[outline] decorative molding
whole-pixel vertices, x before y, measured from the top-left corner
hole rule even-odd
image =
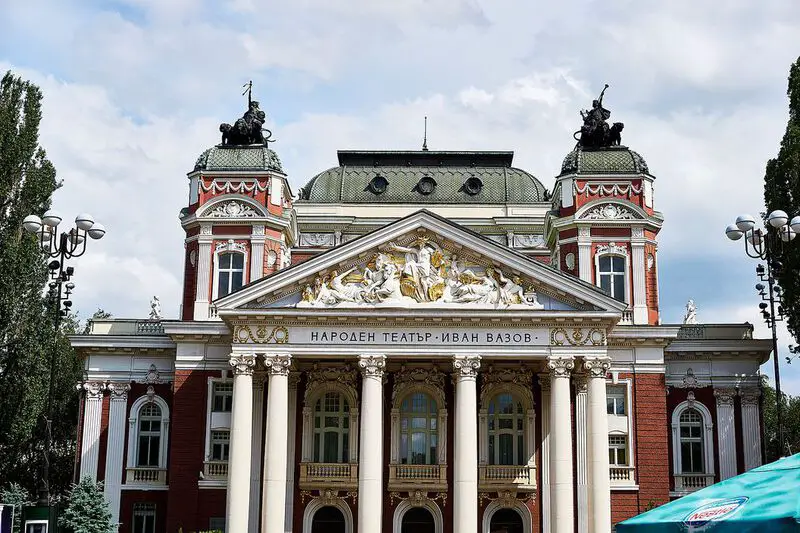
[[[591,237],[591,228],[587,226],[588,227],[578,227],[578,235],[576,235],[580,238],[587,238]]]
[[[217,244],[215,248],[215,252],[218,253],[228,251],[234,251],[243,253],[247,253],[247,245],[244,243],[240,243],[233,240],[235,239],[229,239],[225,242]]]
[[[299,239],[299,246],[318,247],[329,247],[335,245],[335,235],[332,233],[301,233]]]
[[[640,239],[644,238],[644,229],[641,227],[632,227],[631,230],[631,237],[635,239]]]
[[[151,364],[147,373],[145,377],[144,383],[152,385],[153,384],[159,384],[163,381],[161,381],[159,372],[155,364]]]
[[[571,252],[570,252],[566,254],[565,259],[565,263],[569,271],[574,271],[575,267],[575,254]]]
[[[594,378],[605,378],[611,366],[611,358],[606,356],[607,357],[597,357],[585,358],[583,366],[585,370],[589,372],[589,377]]]
[[[480,402],[483,404],[486,397],[487,393],[497,386],[510,385],[516,385],[520,387],[525,391],[527,399],[530,405],[528,407],[532,407],[532,396],[531,391],[532,385],[533,373],[531,369],[521,365],[517,368],[496,368],[491,364],[481,376]]]
[[[651,252],[647,257],[647,270],[650,271],[653,269],[655,262],[654,256]]]
[[[268,372],[271,376],[274,375],[288,376],[290,369],[292,356],[288,354],[263,354],[263,362]]]
[[[233,344],[247,344],[251,343],[258,344],[267,344],[271,343],[280,344],[284,344],[289,342],[289,330],[284,326],[276,326],[272,327],[261,325],[257,326],[243,325],[235,325],[232,340]]]
[[[525,234],[521,235],[512,233],[511,236],[512,248],[542,248],[547,246],[543,235]]]
[[[103,392],[106,388],[105,383],[101,382],[83,382],[77,385],[77,389],[85,391],[87,401],[88,400],[98,400],[102,398]]]
[[[349,389],[354,398],[358,398],[357,391],[357,381],[358,371],[349,364],[334,367],[330,366],[320,366],[319,363],[314,363],[312,369],[307,372],[307,381],[304,396],[304,402],[307,403],[310,395],[320,386],[327,383],[337,383]]]
[[[605,204],[599,205],[581,215],[580,219],[593,220],[631,220],[640,218],[635,213],[624,207],[613,203],[609,203]]]
[[[628,257],[628,252],[627,248],[623,245],[619,245],[614,242],[610,242],[609,244],[601,244],[596,247],[596,255],[607,254],[615,254],[624,256]]]
[[[211,236],[213,233],[213,226],[210,224],[201,224],[200,227],[200,235],[207,236]]]
[[[252,228],[251,236],[255,236],[259,237],[267,235],[266,234],[266,227],[263,225],[253,225]]]
[[[569,378],[571,371],[575,368],[574,357],[572,356],[549,356],[547,366],[550,369],[552,378],[562,378],[564,377]]]
[[[256,361],[256,358],[254,354],[231,354],[229,362],[233,370],[233,375],[248,375],[252,377]]]
[[[702,388],[710,385],[707,383],[701,383],[695,375],[693,370],[691,367],[687,369],[686,375],[682,379],[680,383],[672,386],[679,388],[684,389],[689,389]]]
[[[109,382],[105,388],[109,391],[111,400],[118,400],[123,401],[127,400],[128,393],[131,389],[130,383],[124,382]]]
[[[639,195],[643,190],[641,186],[637,187],[628,182],[619,182],[613,183],[605,182],[596,182],[588,181],[581,186],[579,186],[577,181],[573,181],[575,193],[602,196],[625,196],[629,198],[631,193]]]
[[[358,364],[364,377],[373,377],[382,378],[384,374],[386,360],[386,356],[381,354],[370,354],[368,355],[363,355],[359,356]]]
[[[563,346],[567,345],[576,346],[584,346],[588,345],[595,346],[603,346],[607,344],[607,340],[605,330],[598,328],[572,328],[572,332],[568,332],[566,328],[561,327],[551,328],[550,335],[550,346]]]
[[[739,390],[739,394],[741,399],[742,406],[749,405],[753,405],[758,406],[760,397],[761,397],[762,393],[761,389],[753,387],[748,388],[744,388]]]
[[[453,366],[455,371],[454,376],[457,380],[470,378],[472,379],[476,379],[480,365],[481,357],[478,355],[455,355],[453,361]]]
[[[242,194],[247,193],[251,193],[254,191],[263,192],[268,190],[268,179],[263,184],[256,180],[248,181],[244,179],[238,179],[235,181],[221,181],[213,180],[208,184],[201,180],[200,187],[203,192],[210,192],[212,191],[220,193],[238,193]]]
[[[576,373],[572,375],[575,388],[576,394],[583,394],[588,393],[588,387],[589,375],[582,373]]]
[[[549,393],[551,390],[551,375],[548,373],[541,373],[537,375],[539,381],[540,387],[542,393]]]
[[[262,215],[257,212],[249,205],[243,202],[232,200],[217,205],[202,215],[203,217],[220,218],[252,218],[259,217]]]
[[[440,392],[444,390],[445,374],[437,368],[420,368],[408,369],[403,365],[400,371],[393,374],[394,380],[394,384],[392,394],[392,402],[393,406],[398,397],[402,397],[408,389],[418,385],[427,385]],[[443,403],[439,408],[444,408]]]
[[[733,407],[734,403],[734,399],[736,395],[736,389],[714,389],[714,395],[718,406],[722,405],[725,406]]]

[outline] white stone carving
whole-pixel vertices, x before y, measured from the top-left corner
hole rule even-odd
[[[256,362],[256,357],[252,354],[231,354],[229,362],[233,370],[234,375],[245,375],[252,376]]]
[[[641,227],[635,227],[631,228],[631,237],[635,239],[640,239],[644,238],[644,229]]]
[[[597,206],[583,214],[580,219],[595,220],[630,220],[638,218],[634,213],[622,206],[610,203]]]
[[[653,269],[654,265],[654,255],[652,254],[648,254],[647,259],[647,270],[650,271]]]
[[[335,235],[332,233],[301,233],[299,241],[300,246],[315,247],[329,247],[335,245]]]
[[[565,263],[569,271],[574,271],[575,267],[575,257],[574,253],[570,252],[565,257]]]
[[[272,267],[276,264],[277,260],[277,253],[273,250],[269,250],[268,254],[267,255],[267,266]]]
[[[161,383],[160,375],[157,368],[155,364],[151,364],[149,368],[148,373],[146,374],[144,382],[148,384],[157,384]]]
[[[513,234],[513,248],[540,248],[545,246],[545,238],[541,235],[523,235]]]
[[[641,194],[642,187],[636,187],[629,183],[623,182],[612,183],[606,182],[590,182],[585,183],[583,186],[579,186],[577,182],[574,182],[574,189],[577,194],[583,194],[605,196],[625,196],[630,197],[631,193],[636,194]]]
[[[262,216],[250,206],[242,202],[232,200],[216,206],[204,215],[205,217],[222,218],[247,218],[257,217]]]
[[[200,231],[200,235],[212,235],[213,233],[213,226],[210,224],[201,224]]]
[[[189,258],[190,264],[192,267],[196,266],[197,256],[197,251],[193,249],[190,253]]]
[[[245,243],[239,243],[231,239],[227,240],[229,241],[223,243],[217,244],[216,248],[216,252],[231,251],[235,251],[239,252],[246,253],[247,247]]]
[[[498,268],[486,267],[482,273],[463,267],[456,256],[450,254],[428,239],[419,238],[408,246],[401,246],[390,242],[383,252],[377,253],[365,267],[354,266],[343,272],[335,270],[324,276],[317,277],[313,285],[307,285],[303,291],[298,307],[350,307],[383,305],[407,307],[434,302],[446,306],[451,305],[458,306],[467,305],[485,308],[505,308],[517,306],[526,308],[543,309],[533,288],[524,289],[522,280],[517,277],[507,278]]]
[[[698,324],[697,317],[697,307],[694,302],[693,299],[689,299],[686,305],[686,311],[683,320],[683,324]]]
[[[596,252],[598,255],[603,254],[616,254],[626,256],[628,255],[628,249],[623,245],[619,245],[614,242],[610,242],[612,243],[597,245]]]
[[[228,181],[220,181],[214,180],[207,185],[205,183],[201,183],[200,187],[205,192],[214,191],[220,193],[251,193],[254,191],[262,192],[268,190],[268,182],[260,183],[256,180],[249,181],[247,180],[237,180],[236,182]]]
[[[252,228],[252,236],[264,236],[266,233],[266,229],[264,225],[254,225]]]
[[[150,303],[151,308],[149,316],[149,320],[158,320],[162,319],[162,314],[160,301],[157,296],[153,296],[153,297]]]

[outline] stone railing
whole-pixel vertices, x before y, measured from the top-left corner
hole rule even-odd
[[[300,477],[299,482],[301,489],[328,488],[332,486],[347,488],[356,488],[358,485],[358,464],[354,463],[301,463],[300,468]]]
[[[706,487],[714,483],[714,474],[677,474],[675,477],[675,492],[692,492]]]
[[[479,468],[479,485],[483,486],[500,487],[519,487],[526,488],[535,487],[535,467],[532,465],[481,465]]]
[[[628,466],[610,466],[609,475],[610,481],[612,486],[617,485],[631,485],[635,484],[635,468]]]
[[[389,490],[403,490],[403,489],[424,487],[430,490],[446,490],[447,486],[447,465],[433,464],[434,465],[420,464],[389,464]]]
[[[136,321],[136,334],[150,334],[154,335],[163,334],[164,332],[163,324],[158,320],[149,320],[145,321]]]
[[[226,479],[228,472],[228,461],[213,461],[205,461],[203,473],[207,480],[216,479]]]
[[[126,470],[126,479],[125,483],[129,485],[166,485],[166,469],[146,467],[133,467]]]
[[[622,317],[619,323],[619,325],[633,325],[633,313],[632,309],[627,309],[623,311],[622,312]]]

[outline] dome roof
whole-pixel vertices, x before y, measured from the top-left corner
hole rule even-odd
[[[329,169],[312,178],[300,191],[300,202],[319,203],[387,203],[438,204],[533,203],[545,201],[546,188],[531,174],[511,166],[513,152],[361,152],[339,151],[340,165]]]
[[[563,160],[561,171],[561,175],[574,173],[595,174],[649,174],[649,170],[646,162],[640,154],[623,146],[614,146],[610,147],[593,149],[577,147],[570,152]]]
[[[204,151],[198,158],[193,170],[224,171],[269,170],[284,173],[280,160],[275,152],[263,145],[223,146],[218,145]]]

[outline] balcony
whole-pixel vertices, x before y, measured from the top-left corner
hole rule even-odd
[[[609,473],[610,483],[612,488],[616,486],[635,486],[635,468],[628,466],[621,466],[611,465]]]
[[[129,467],[126,471],[126,485],[166,486],[166,469],[150,467]]]
[[[536,473],[534,465],[479,465],[479,487],[483,490],[491,491],[502,490],[531,490],[536,488]]]
[[[693,492],[711,485],[714,483],[714,474],[675,474],[675,492],[682,494]]]
[[[305,490],[331,488],[353,489],[357,489],[358,485],[358,463],[301,463],[299,485],[301,489]]]
[[[447,490],[447,465],[433,464],[434,465],[420,464],[389,464],[389,481],[388,490],[393,491],[404,491],[418,489],[426,489],[432,491],[443,491]]]
[[[228,461],[210,460],[212,461],[205,461],[203,472],[205,480],[226,480],[228,472]]]

